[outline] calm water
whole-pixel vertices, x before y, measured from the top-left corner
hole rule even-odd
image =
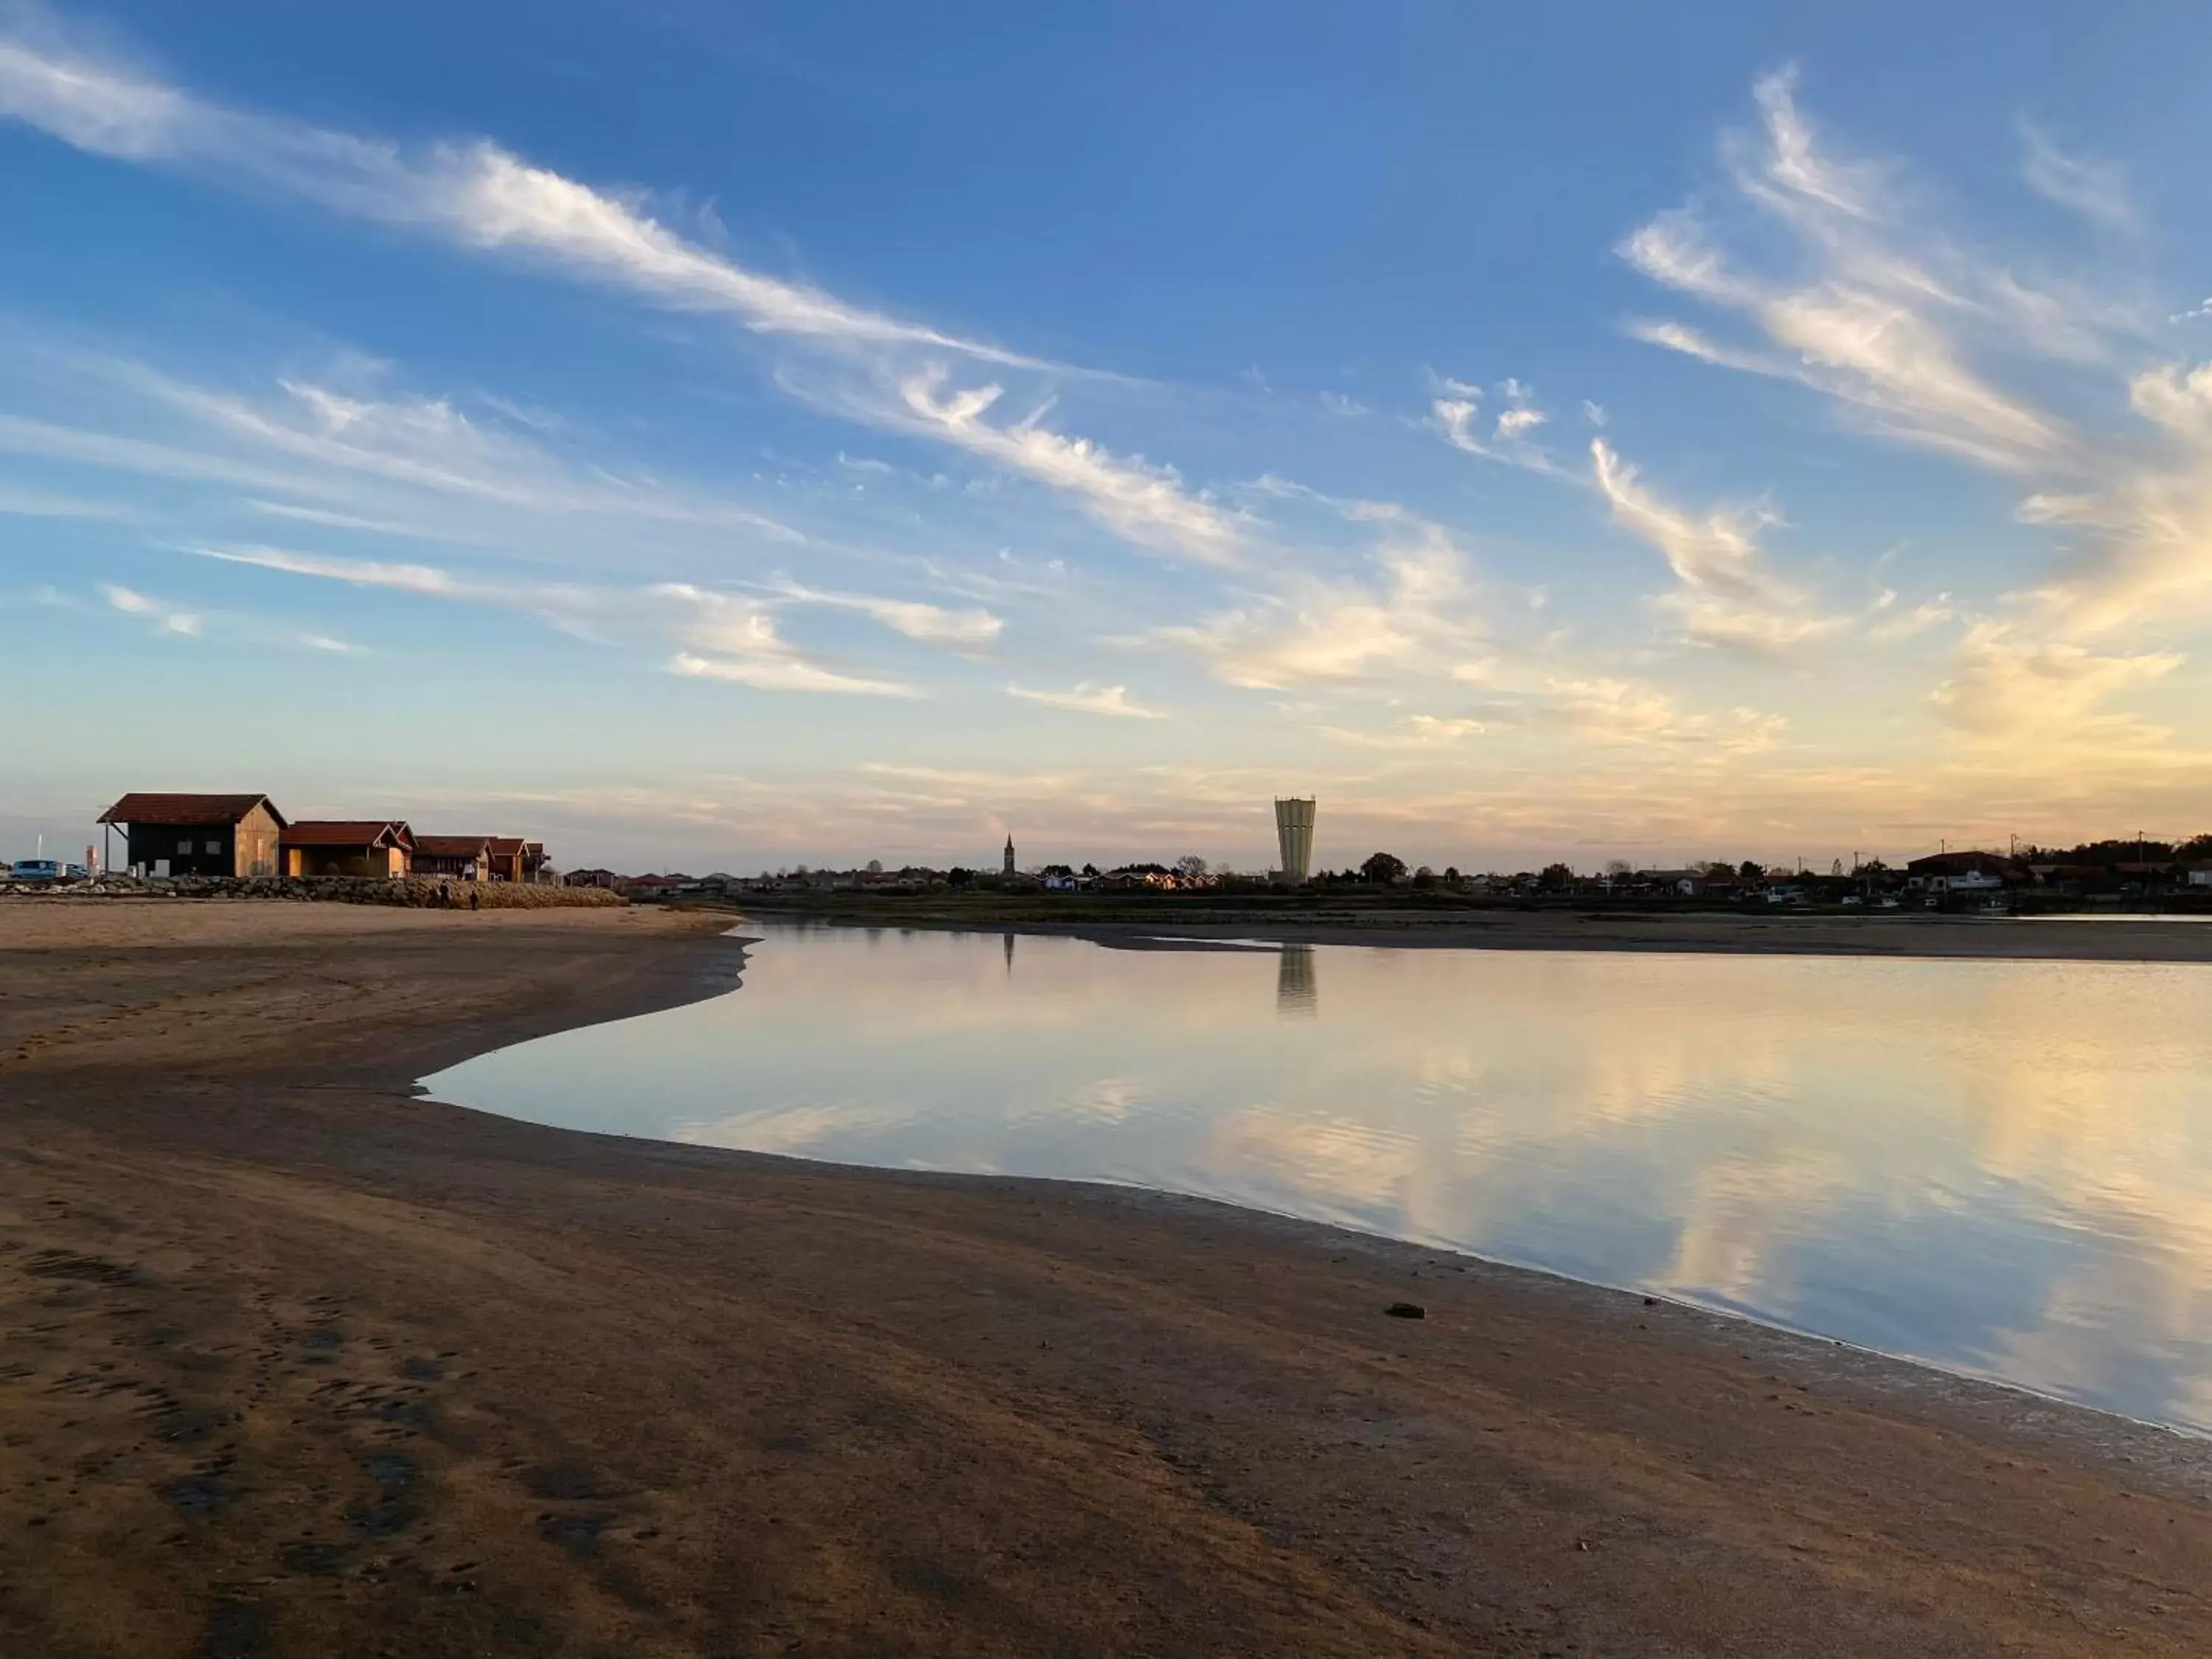
[[[1670,1295],[2179,1425],[2212,1426],[2212,967],[1295,947],[1227,951],[1115,950],[1063,938],[769,928],[736,992],[699,1006],[545,1039],[473,1060],[430,1080],[441,1098],[558,1125],[852,1163],[1109,1180],[1206,1195]]]

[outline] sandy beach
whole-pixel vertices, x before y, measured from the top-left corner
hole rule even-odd
[[[1204,1203],[1073,1185],[859,1170],[542,1129],[418,1097],[413,1080],[495,1046],[726,990],[742,963],[726,915],[645,909],[447,914],[330,904],[0,901],[0,1653],[224,1659],[289,1654],[772,1655],[2202,1655],[2212,1640],[2212,1448],[2173,1435],[1672,1305]],[[1936,933],[1796,934],[1796,947],[2106,957],[2212,949],[2212,928],[2025,922]],[[1617,947],[1583,922],[1556,920],[1470,942]],[[1791,949],[1741,933],[1674,933],[1672,949]]]

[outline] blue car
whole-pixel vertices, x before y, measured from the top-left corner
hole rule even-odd
[[[51,882],[62,880],[65,874],[64,864],[58,860],[44,859],[17,860],[9,868],[9,879],[21,883]]]

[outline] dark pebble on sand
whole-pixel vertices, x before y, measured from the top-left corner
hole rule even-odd
[[[1389,1316],[1404,1319],[1424,1319],[1425,1316],[1425,1309],[1421,1304],[1407,1302],[1396,1302],[1389,1305],[1385,1311]]]

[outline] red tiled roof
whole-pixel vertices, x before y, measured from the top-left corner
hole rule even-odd
[[[96,821],[103,823],[156,825],[195,825],[217,823],[237,823],[258,806],[265,806],[281,829],[287,822],[264,793],[204,794],[131,793],[120,799]]]
[[[281,836],[280,845],[286,847],[373,847],[394,844],[412,848],[415,840],[404,821],[303,821],[289,825]]]
[[[494,857],[511,858],[521,855],[526,850],[527,843],[520,838],[494,836],[488,838],[489,850]]]
[[[485,851],[489,842],[489,837],[460,836],[417,836],[415,840],[416,851],[420,854],[449,857],[476,857]]]

